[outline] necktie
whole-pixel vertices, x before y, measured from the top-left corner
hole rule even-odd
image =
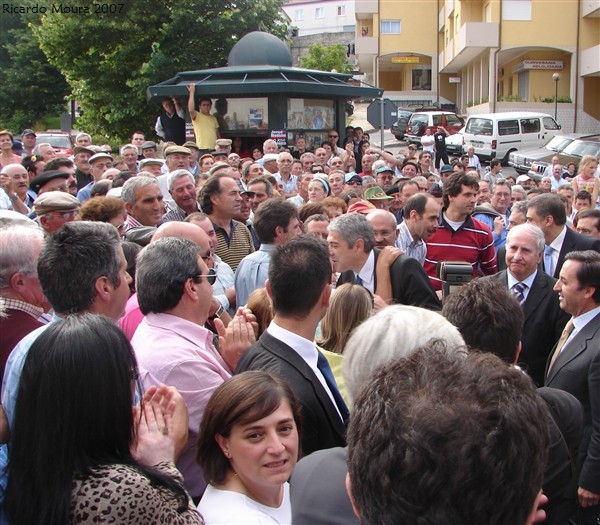
[[[521,305],[523,304],[525,300],[524,292],[528,286],[521,282],[519,282],[512,286],[512,293]]]
[[[565,344],[573,330],[574,326],[572,319],[570,319],[565,326],[565,327],[558,342],[554,353],[552,356],[548,370],[549,374],[558,356],[564,348]]]
[[[317,368],[321,371],[330,390],[335,400],[337,406],[344,422],[344,424],[348,424],[349,415],[349,411],[338,389],[333,373],[325,356],[320,352],[318,352]]]
[[[362,286],[363,286],[363,281],[359,275],[357,273],[356,277],[355,284]]]
[[[553,276],[554,272],[553,254],[554,250],[551,246],[546,246],[544,253],[544,267],[545,271],[548,275]]]

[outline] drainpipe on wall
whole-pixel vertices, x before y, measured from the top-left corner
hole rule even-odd
[[[495,96],[490,98],[491,106],[491,112],[494,113],[496,112],[498,92],[498,78],[497,74],[498,70],[498,62],[497,58],[498,54],[502,47],[502,22],[503,6],[503,2],[504,1],[500,0],[499,5],[500,10],[499,17],[499,47],[495,50],[493,55],[494,59],[494,70],[495,72],[493,76],[495,84],[494,88],[494,92]]]
[[[576,68],[574,92],[574,108],[573,131],[575,134],[577,131],[578,109],[578,91],[580,72],[580,29],[581,7],[581,2],[577,2],[578,6],[577,14],[576,31]],[[571,68],[573,68],[573,64],[571,62]]]

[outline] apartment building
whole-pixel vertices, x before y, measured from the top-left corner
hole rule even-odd
[[[400,102],[421,101],[425,102],[454,103],[461,114],[511,111],[525,109],[554,114],[556,105],[557,118],[565,132],[600,132],[600,0],[356,0],[356,54],[360,70],[366,74],[366,81],[385,89],[387,97]]]

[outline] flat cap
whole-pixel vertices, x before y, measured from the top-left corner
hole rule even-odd
[[[68,193],[60,191],[50,191],[39,196],[34,203],[34,210],[39,215],[53,211],[71,211],[79,209],[80,204],[79,200],[75,197]]]
[[[66,180],[69,176],[69,174],[63,171],[59,170],[51,170],[49,171],[43,172],[35,177],[30,184],[30,189],[36,193],[39,193],[40,189],[46,184],[50,181],[58,178],[62,178]]]
[[[178,145],[174,146],[171,146],[167,148],[164,152],[165,156],[167,156],[173,154],[183,154],[192,155],[191,151],[187,148],[182,146],[176,146]]]

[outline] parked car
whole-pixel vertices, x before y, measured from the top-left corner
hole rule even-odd
[[[480,160],[490,160],[497,157],[504,164],[508,163],[510,153],[519,150],[535,147],[540,147],[550,141],[553,136],[559,133],[560,125],[549,115],[541,113],[527,112],[507,112],[503,113],[477,114],[468,117],[464,137],[464,148],[473,147]]]
[[[462,155],[463,151],[464,135],[465,127],[463,126],[457,133],[446,138],[446,150],[449,155],[459,156]]]
[[[571,142],[563,151],[549,155],[539,160],[534,161],[527,175],[533,176],[540,175],[551,162],[552,156],[558,156],[560,162],[564,167],[573,162],[578,164],[583,156],[587,155],[591,155],[596,157],[600,156],[600,134],[582,139],[577,139]]]
[[[391,126],[390,130],[397,140],[404,140],[407,125],[409,120],[413,113],[424,111],[438,111],[438,108],[431,106],[417,106],[413,107],[399,107],[397,113],[398,120]]]
[[[545,146],[516,151],[509,154],[509,159],[508,164],[513,167],[519,173],[527,173],[531,167],[532,163],[537,160],[542,160],[550,156],[550,158],[556,154],[561,152],[576,139],[580,138],[584,138],[589,135],[573,134],[563,134],[554,136]]]
[[[68,133],[56,132],[47,132],[43,133],[37,133],[36,142],[37,144],[48,143],[53,147],[58,157],[59,156],[68,156],[72,155],[74,145],[71,137]]]
[[[436,111],[419,111],[412,114],[407,124],[405,132],[405,140],[410,144],[420,145],[422,136],[425,135],[425,130],[429,128],[433,134],[437,131],[438,126],[442,126],[452,135],[458,132],[464,124],[462,120],[454,113],[445,111],[438,110]]]

